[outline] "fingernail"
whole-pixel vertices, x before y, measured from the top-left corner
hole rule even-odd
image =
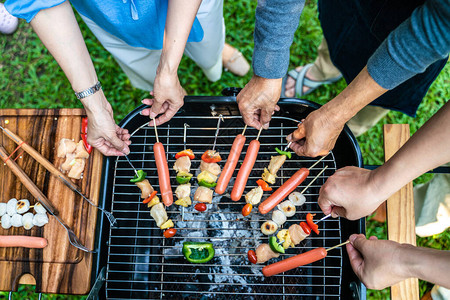
[[[268,129],[269,127],[269,122],[263,125],[264,130],[265,129]]]
[[[155,112],[151,111],[149,115],[150,117],[150,118],[154,119],[157,115]]]
[[[128,155],[130,152],[131,151],[127,148],[125,148],[121,151],[125,154]]]
[[[333,218],[335,218],[339,217],[339,214],[333,211],[331,213]]]
[[[143,115],[143,111],[142,110],[138,113],[141,115]]]
[[[292,134],[289,134],[286,138],[287,141],[290,142],[291,142],[292,138]]]
[[[357,235],[356,234],[352,234],[349,238],[350,243],[353,244],[357,237]]]

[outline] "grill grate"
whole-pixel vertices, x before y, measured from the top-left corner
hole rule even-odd
[[[148,208],[141,202],[139,189],[128,181],[135,173],[124,158],[119,157],[115,160],[112,196],[112,210],[118,221],[119,228],[111,228],[109,233],[107,266],[106,295],[108,299],[210,299],[270,299],[274,296],[290,299],[301,296],[308,298],[339,298],[341,293],[342,261],[342,249],[332,250],[324,260],[269,278],[263,276],[261,270],[264,265],[251,265],[247,259],[247,251],[269,240],[260,231],[261,224],[271,217],[270,213],[262,217],[255,207],[251,216],[244,218],[240,213],[244,203],[230,201],[231,183],[225,195],[216,196],[206,212],[198,212],[192,207],[184,208],[173,205],[167,209],[170,218],[174,220],[178,232],[175,237],[166,240],[151,217]],[[165,145],[173,190],[177,185],[172,168],[175,154],[183,149],[183,125],[186,121],[191,126],[187,131],[187,147],[193,150],[197,157],[192,162],[192,172],[197,176],[201,154],[212,146],[218,117],[192,116],[175,116],[169,123],[158,127],[159,139]],[[286,144],[285,136],[297,128],[298,121],[291,118],[273,116],[270,128],[262,133],[260,138],[261,146],[257,161],[251,174],[244,194],[256,186],[256,182],[269,162],[275,147],[283,148]],[[132,135],[131,153],[128,157],[136,168],[145,170],[152,185],[159,191],[157,174],[152,148],[155,139],[153,128],[144,123]],[[326,165],[328,169],[304,192],[308,202],[297,208],[297,213],[284,224],[283,229],[305,220],[306,212],[317,213],[319,217],[324,216],[317,204],[318,192],[323,183],[336,169],[336,161],[332,153],[311,170],[307,180],[296,190],[301,191]],[[330,218],[320,223],[321,235],[313,234],[295,248],[290,248],[280,258],[285,258],[318,247],[330,247],[342,242],[339,220]],[[185,260],[181,250],[183,241],[208,241],[214,244],[216,256],[206,264],[191,264]],[[244,125],[240,116],[227,116],[221,126],[216,147],[225,160],[236,135],[242,132]],[[277,188],[301,167],[310,167],[317,160],[295,156],[287,161],[278,173],[279,177],[273,188]],[[257,131],[249,128],[246,133],[247,140],[241,156],[242,161],[249,142],[256,138]],[[197,185],[193,183],[192,196]],[[271,263],[278,260],[272,258]],[[236,169],[232,181],[237,173]]]

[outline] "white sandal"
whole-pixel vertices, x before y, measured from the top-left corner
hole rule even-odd
[[[3,3],[0,3],[0,33],[7,34],[11,34],[15,32],[18,26],[18,18],[10,14],[5,8]]]

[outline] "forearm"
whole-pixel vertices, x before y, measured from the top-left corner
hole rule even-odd
[[[450,269],[450,251],[432,249],[419,247],[415,247],[410,245],[402,245],[402,255],[400,256],[402,260],[402,266],[404,270],[405,278],[409,278],[412,277],[417,278],[442,286],[446,288],[450,288],[450,278],[447,273]]]
[[[97,76],[91,59],[88,52],[76,20],[72,9],[68,1],[60,5],[40,11],[30,22],[34,30],[58,63],[66,75],[74,91],[78,92],[93,86],[97,81]]]
[[[176,73],[182,57],[190,31],[199,7],[201,3],[201,0],[188,1],[182,0],[170,0],[168,6],[163,48],[159,65],[158,72]]]
[[[327,112],[329,117],[334,120],[334,123],[342,126],[358,112],[367,105],[387,91],[376,83],[369,74],[366,66],[343,91],[331,101],[324,105],[322,109]]]
[[[419,129],[397,153],[382,166],[375,170],[373,176],[375,185],[381,196],[384,200],[409,182],[424,173],[432,169],[450,161],[450,141],[448,138],[450,135],[450,104],[447,103],[423,126]]]

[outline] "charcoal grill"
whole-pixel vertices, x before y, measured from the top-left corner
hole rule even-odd
[[[261,224],[270,217],[270,213],[262,217],[255,208],[249,218],[243,218],[240,212],[245,202],[232,202],[230,196],[232,182],[224,195],[216,196],[206,212],[196,212],[193,207],[185,208],[173,205],[167,209],[170,218],[174,220],[178,231],[175,237],[166,240],[149,213],[149,209],[141,203],[139,188],[128,182],[135,172],[123,157],[109,157],[104,163],[102,201],[118,220],[118,228],[110,228],[107,221],[100,216],[98,225],[100,229],[98,238],[99,248],[95,271],[106,270],[105,283],[100,295],[109,299],[308,299],[365,299],[365,289],[351,270],[345,249],[341,248],[330,251],[327,259],[265,279],[261,271],[264,265],[253,265],[248,262],[247,251],[269,240],[260,231]],[[187,133],[187,147],[193,150],[197,157],[192,162],[192,172],[199,168],[201,154],[212,146],[219,113],[225,120],[221,125],[216,148],[226,159],[235,136],[242,132],[244,125],[233,96],[215,97],[200,97],[186,97],[184,106],[171,121],[158,127],[159,139],[165,146],[173,188],[178,186],[172,168],[175,154],[184,148],[183,135],[184,123],[190,124]],[[261,146],[257,161],[252,171],[244,194],[255,186],[276,147],[282,148],[286,145],[285,136],[296,129],[297,122],[319,107],[314,103],[297,99],[282,99],[279,103],[281,110],[273,116],[269,129],[264,131],[259,139]],[[361,152],[353,135],[345,128],[332,152],[314,168],[299,190],[304,187],[327,165],[327,170],[308,188],[305,194],[307,201],[283,227],[304,221],[307,211],[323,216],[317,202],[319,189],[325,181],[338,168],[349,165],[362,166]],[[158,180],[152,147],[155,142],[154,129],[148,126],[148,118],[138,114],[146,106],[142,106],[131,112],[120,124],[132,133],[129,158],[135,167],[146,171],[150,182],[159,191]],[[364,220],[352,221],[330,218],[320,223],[321,232],[318,236],[313,234],[296,247],[290,249],[272,262],[318,247],[330,247],[345,241],[351,233],[364,233]],[[183,241],[209,241],[215,245],[216,256],[207,264],[191,264],[184,259],[181,249]],[[310,167],[317,159],[294,156],[282,168],[274,188],[278,187],[301,167]],[[257,137],[257,129],[246,129],[247,142],[240,157],[242,161],[249,142]]]

